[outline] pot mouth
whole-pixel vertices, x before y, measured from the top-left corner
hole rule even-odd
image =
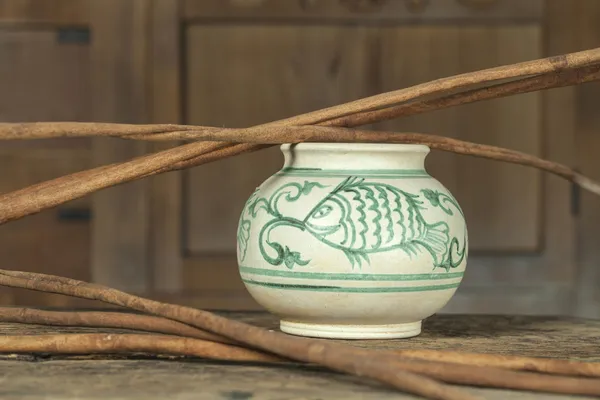
[[[298,151],[307,151],[316,152],[320,151],[333,152],[383,152],[388,153],[392,152],[421,153],[426,154],[430,152],[430,148],[426,145],[420,144],[379,143],[360,143],[338,142],[303,142],[301,143],[287,143],[280,146],[281,152]]]

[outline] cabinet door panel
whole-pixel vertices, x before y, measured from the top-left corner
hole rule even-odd
[[[454,193],[464,210],[470,232],[470,248],[472,252],[537,252],[540,247],[541,223],[541,174],[535,169],[471,157],[433,151],[427,162],[428,170]],[[382,29],[382,79],[385,90],[406,87],[442,77],[541,57],[539,27],[406,27]],[[446,136],[479,143],[500,146],[541,156],[541,96],[538,92],[461,106],[380,124],[386,129],[398,131],[413,131]]]
[[[362,28],[318,27],[195,27],[189,33],[189,72],[188,116],[191,123],[233,127],[250,126],[346,101],[378,91],[394,90],[457,73],[540,57],[539,29],[535,27],[503,28],[416,27]],[[431,173],[449,187],[462,204],[468,219],[472,251],[515,252],[536,252],[540,246],[541,173],[530,168],[434,151],[427,162]],[[234,235],[238,214],[247,195],[263,180],[281,165],[281,157],[276,147],[253,154],[248,154],[193,170],[186,176],[189,192],[187,207],[187,249],[191,252],[230,252],[234,247]],[[379,128],[401,131],[413,131],[443,135],[486,144],[498,145],[534,154],[540,154],[541,134],[540,94],[535,93],[470,105],[378,124]]]
[[[89,50],[87,44],[61,43],[57,40],[57,30],[0,30],[0,59],[7,62],[0,62],[0,122],[77,121],[90,120],[90,103]],[[0,226],[0,259],[4,268],[28,270],[89,280],[89,242],[90,238],[88,213],[90,205],[89,198],[82,198],[49,210]],[[0,143],[0,193],[5,193],[91,167],[91,152],[90,141],[86,139],[50,139],[35,141],[9,141]],[[14,290],[10,300],[21,305],[63,305],[69,301],[67,297],[19,290]]]
[[[369,79],[372,63],[378,61],[369,52],[373,31],[366,28],[333,27],[253,26],[195,26],[188,31],[188,82],[187,109],[188,123],[232,127],[248,127],[348,101],[375,93],[376,89]],[[185,218],[187,236],[186,249],[193,254],[205,252],[234,252],[237,222],[244,203],[255,187],[282,166],[283,158],[277,145],[268,149],[209,164],[189,171],[186,178],[188,192]]]

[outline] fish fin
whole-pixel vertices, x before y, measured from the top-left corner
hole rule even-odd
[[[449,241],[449,229],[448,225],[444,222],[439,222],[439,223],[432,225],[427,226],[426,232],[423,238],[423,242],[431,248],[435,254],[446,254]]]
[[[336,193],[359,185],[364,181],[364,178],[359,177],[355,176],[349,176],[346,178],[341,182],[336,187],[332,192],[332,193]]]
[[[405,251],[412,260],[412,255],[417,255],[418,251],[418,247],[417,243],[411,242],[405,244],[404,249]]]
[[[343,251],[351,263],[353,269],[357,263],[359,268],[363,267],[362,266],[362,261],[363,259],[368,263],[370,264],[370,260],[367,254],[363,252],[357,252],[346,250]]]
[[[370,260],[367,254],[368,253],[360,252],[356,254],[361,257],[369,264],[370,264]]]
[[[355,262],[354,254],[352,252],[345,250],[343,251],[346,256],[350,262],[351,264],[352,269],[354,268],[356,260]]]
[[[356,253],[352,253],[352,254],[356,261],[358,265],[359,269],[363,268],[362,267],[362,262],[360,256]]]

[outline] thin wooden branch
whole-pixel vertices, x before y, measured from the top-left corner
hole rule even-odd
[[[430,399],[474,399],[475,397],[429,378],[417,374],[394,368],[370,352],[348,346],[317,340],[289,336],[228,319],[205,311],[153,301],[121,292],[114,289],[70,279],[39,274],[0,270],[0,285],[61,294],[96,300],[167,318],[203,329],[254,348],[299,361],[321,365],[337,371],[370,378],[407,392],[423,396]]]
[[[395,353],[403,357],[423,360],[453,363],[472,366],[489,367],[494,367],[513,370],[528,371],[559,375],[580,376],[594,378],[600,378],[600,363],[596,362],[585,362],[546,358],[491,354],[472,353],[451,351],[422,349],[414,350],[408,349],[404,350],[394,350]]]
[[[157,174],[184,168],[188,168],[228,157],[269,147],[265,144],[248,144],[246,139],[243,144],[229,145],[215,142],[193,143],[146,156],[123,163],[100,167],[29,187],[0,197],[0,224],[29,215],[33,214],[108,187]],[[248,139],[260,135],[261,130],[270,127],[279,127],[314,124],[411,100],[426,95],[440,95],[455,90],[486,82],[549,73],[557,74],[562,72],[595,65],[600,62],[600,48],[579,52],[477,71],[436,80],[411,87],[366,98],[352,102],[243,130]],[[589,179],[579,176],[576,182],[582,181],[585,188],[597,193],[599,192]],[[216,134],[213,127],[207,133]],[[282,138],[281,143],[290,139]]]
[[[245,344],[252,348],[273,353],[286,358],[319,365],[338,371],[371,378],[402,390],[432,398],[461,398],[464,394],[450,391],[454,388],[435,386],[435,381],[419,382],[429,385],[425,388],[416,383],[423,375],[449,383],[489,387],[507,388],[548,392],[590,395],[600,395],[600,380],[595,379],[554,376],[529,372],[518,372],[489,367],[481,367],[420,360],[404,360],[385,351],[369,350],[323,340],[295,337],[227,319],[205,311],[155,301],[127,294],[114,289],[56,276],[17,271],[0,270],[0,285],[60,294],[100,301],[171,319],[197,327]]]
[[[301,125],[314,124],[358,113],[391,106],[423,96],[430,95],[438,95],[484,83],[508,79],[512,79],[549,73],[557,74],[563,71],[571,70],[600,63],[600,47],[587,50],[512,64],[470,72],[438,79],[406,88],[376,95],[339,105],[277,121],[276,124],[293,125]]]
[[[70,122],[44,122],[10,123],[0,123],[0,140],[23,140],[57,138],[90,137],[94,137],[145,138],[149,140],[154,137],[159,138],[156,140],[179,140],[184,136],[186,131],[201,129],[205,127],[198,127],[185,125],[163,124],[130,124],[108,123]],[[176,134],[172,139],[165,135],[172,133]],[[217,131],[221,128],[205,128]]]
[[[276,364],[290,362],[282,358],[244,348],[197,339],[147,334],[97,333],[93,334],[61,334],[14,336],[0,336],[0,353],[7,354],[32,353],[68,354],[72,355],[148,353],[154,355],[167,355],[190,356],[216,360]],[[598,394],[595,388],[596,380],[566,378],[558,376],[553,377],[528,373],[518,374],[501,371],[499,375],[486,376],[480,373],[482,383],[478,386],[501,387],[511,389],[515,388],[548,392],[574,394]],[[472,380],[464,378],[465,373],[470,373],[459,365],[416,362],[410,367],[414,370],[423,370],[442,379],[457,382],[465,381],[465,385],[472,385]],[[400,361],[399,365],[404,366],[407,364]],[[583,383],[583,387],[574,386]],[[431,371],[424,370],[430,366]],[[498,372],[485,370],[482,372]],[[372,353],[382,353],[380,350]],[[441,364],[445,368],[438,368]],[[450,367],[455,368],[453,373]]]
[[[553,72],[470,90],[432,99],[418,100],[377,110],[361,112],[319,123],[323,126],[354,127],[382,121],[424,113],[486,100],[495,99],[514,95],[590,82],[600,79],[600,64],[553,73]],[[140,125],[103,123],[59,122],[35,122],[33,123],[0,123],[0,140],[15,140],[78,137],[92,137],[103,136],[137,140],[166,141],[197,140],[209,133],[218,134],[223,128],[168,124]]]
[[[597,79],[597,67],[600,62],[600,47],[587,50],[470,72],[434,80],[406,88],[388,92],[273,122],[265,125],[310,125],[324,123],[329,126],[357,126],[381,120],[373,117],[367,112],[393,106],[425,96],[440,95],[479,84],[501,80],[531,77],[516,81],[448,96],[442,101],[455,105],[530,91],[575,84]],[[3,139],[18,139],[38,137],[67,137],[67,133],[54,132],[43,123],[37,124],[33,123],[28,125],[35,128],[36,132],[20,130],[19,124],[0,124]],[[163,124],[152,126],[140,126],[136,133],[150,135],[189,130],[187,126]],[[97,123],[95,127],[89,126],[79,126],[77,136],[113,135],[110,131],[110,124]],[[406,109],[394,117],[438,109],[425,102],[409,111]],[[348,120],[343,117],[358,115],[369,116],[366,120],[355,116]],[[444,108],[449,104],[439,104]],[[420,107],[427,108],[421,111]]]
[[[66,311],[51,311],[28,308],[12,307],[0,307],[0,322],[47,325],[54,326],[69,326],[126,329],[193,338],[228,344],[235,343],[223,337],[200,330],[189,325],[159,317],[132,313],[89,311],[82,312]]]
[[[478,144],[432,135],[375,131],[359,131],[354,129],[314,126],[284,127],[266,127],[252,128],[253,135],[248,135],[249,129],[202,129],[194,131],[198,139],[213,140],[209,142],[197,142],[176,147],[154,154],[142,156],[123,163],[108,165],[64,176],[9,193],[0,196],[0,224],[24,217],[106,188],[175,169],[187,167],[186,162],[192,161],[197,165],[202,164],[230,156],[230,152],[239,150],[226,147],[227,143],[215,141],[253,141],[264,147],[266,143],[295,143],[308,141],[329,142],[353,142],[418,143],[425,144],[435,149],[534,167],[555,174],[571,181],[600,196],[600,184],[578,174],[566,166],[522,153],[497,147]],[[253,148],[253,143],[245,143],[239,145],[248,152]]]
[[[514,95],[580,84],[600,80],[600,65],[593,65],[570,70],[566,70],[559,73],[548,73],[531,77],[470,90],[432,99],[418,100],[382,109],[361,112],[329,120],[320,124],[326,126],[354,127],[403,117],[412,116],[425,113],[487,100],[497,99]],[[165,139],[169,134],[165,133]],[[156,135],[160,137],[164,135]]]
[[[225,148],[227,143],[205,143],[194,143],[167,150],[154,154],[142,156],[126,162],[107,165],[79,172],[36,184],[26,188],[5,194],[0,196],[0,224],[32,214],[87,195],[102,189],[171,170],[176,169],[179,163],[192,159],[197,159],[198,155]],[[219,153],[213,153],[213,157],[219,157]],[[206,156],[207,161],[211,160],[211,156]]]
[[[65,334],[12,336],[12,335],[0,336],[0,353],[42,353],[65,354],[96,354],[107,353],[111,354],[141,352],[162,355],[171,355],[192,356],[218,360],[234,361],[280,363],[282,358],[245,348],[216,342],[192,338],[151,334],[133,334],[98,333],[94,334]]]
[[[89,311],[84,312],[70,311],[49,311],[29,308],[9,307],[0,307],[0,323],[12,323],[35,324],[53,326],[67,326],[126,329],[208,340],[228,344],[235,343],[227,339],[169,319],[126,312],[111,312]],[[545,358],[457,352],[438,350],[418,349],[420,350],[389,350],[401,357],[433,361],[439,361],[473,366],[496,367],[506,369],[547,373],[551,374],[573,376],[600,377],[600,363],[595,363],[553,359]],[[8,352],[12,350],[0,346],[0,352]],[[280,358],[278,362],[290,362]]]
[[[392,106],[426,96],[437,96],[481,84],[506,79],[513,79],[550,73],[554,74],[583,67],[597,65],[600,61],[600,47],[588,50],[555,56],[471,72],[434,80],[407,88],[381,94],[361,99],[351,102],[261,125],[262,126],[290,126],[324,124],[331,120],[362,112],[367,112]],[[245,145],[233,145],[218,151],[227,157],[259,150],[267,146],[261,145],[251,146]],[[180,165],[187,168],[202,164],[203,158],[188,160]]]

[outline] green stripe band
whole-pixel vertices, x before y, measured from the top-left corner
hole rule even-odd
[[[327,280],[367,281],[409,281],[432,280],[460,278],[464,276],[464,272],[437,273],[427,274],[357,274],[335,273],[303,272],[295,272],[256,268],[242,266],[239,268],[242,273],[265,276],[271,276],[293,278],[304,279]]]
[[[288,284],[283,284],[277,283],[256,281],[254,280],[242,279],[244,283],[267,287],[275,289],[324,292],[366,293],[385,293],[408,292],[418,292],[444,290],[457,288],[460,283],[410,287],[349,287],[327,286]]]
[[[276,173],[277,176],[293,176],[336,177],[358,176],[383,177],[392,177],[396,178],[401,177],[415,177],[432,178],[424,169],[330,169],[306,168],[286,167]]]
[[[429,175],[377,175],[355,174],[330,174],[326,173],[320,174],[286,173],[275,173],[274,176],[291,177],[303,177],[326,178],[346,178],[349,176],[357,176],[362,178],[371,179],[375,178],[380,179],[434,179]]]

